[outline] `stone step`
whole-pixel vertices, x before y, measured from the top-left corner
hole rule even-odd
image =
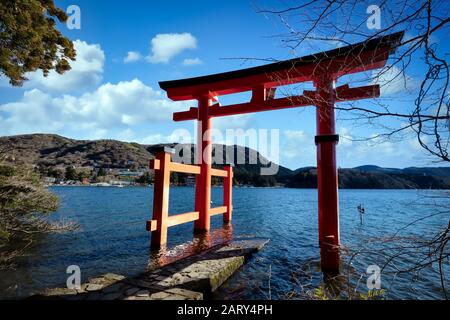
[[[99,277],[90,279],[88,283],[83,284],[80,289],[55,288],[47,290],[41,294],[31,297],[36,299],[99,300],[197,300],[206,299],[245,263],[252,254],[262,249],[270,239],[263,238],[248,238],[244,239],[237,239],[223,244],[217,245],[204,251],[171,263],[162,267],[141,274],[135,277],[127,278],[123,276],[109,273]]]

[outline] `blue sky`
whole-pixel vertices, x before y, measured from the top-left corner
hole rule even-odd
[[[64,1],[56,0],[56,4],[63,9],[74,3],[81,8],[81,30],[70,30],[64,25],[59,26],[60,30],[76,43],[78,58],[70,72],[63,76],[52,74],[46,79],[38,73],[29,75],[30,81],[21,88],[12,88],[0,75],[0,135],[9,135],[42,132],[59,134],[75,139],[116,139],[150,144],[180,140],[177,134],[181,128],[195,133],[193,122],[176,123],[171,120],[171,113],[195,106],[195,102],[172,103],[158,87],[158,81],[190,77],[232,70],[264,63],[256,60],[223,59],[244,57],[287,59],[295,56],[308,54],[318,50],[304,45],[295,53],[280,45],[279,39],[272,36],[287,31],[278,20],[255,12],[255,5],[262,4],[279,7],[280,1],[250,1],[244,0],[220,1],[129,1],[117,3],[103,0],[87,1]],[[298,108],[214,120],[214,126],[222,130],[227,128],[260,129],[279,129],[280,155],[273,159],[290,168],[315,165],[315,108]],[[394,167],[420,166],[433,165],[432,161],[418,145],[413,136],[405,136],[397,141],[378,143],[355,142],[345,138],[376,135],[378,128],[368,126],[357,126],[338,120],[337,129],[342,138],[338,148],[338,162],[341,167],[351,167],[366,164]],[[405,106],[405,93],[387,91],[382,93],[386,103],[394,104],[400,109]],[[245,94],[220,98],[221,104],[236,103],[249,96]],[[408,83],[413,85],[422,71],[418,66],[408,77]],[[371,102],[361,102],[367,107]]]

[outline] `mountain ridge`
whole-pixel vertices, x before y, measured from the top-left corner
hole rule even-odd
[[[131,142],[124,142],[111,139],[89,140],[81,140],[73,139],[54,134],[31,134],[0,137],[0,151],[7,155],[7,159],[16,163],[32,165],[38,168],[64,168],[68,166],[78,167],[105,168],[117,168],[131,170],[142,170],[148,167],[148,160],[153,158],[155,148],[161,145],[175,147],[175,143],[150,145]],[[339,168],[339,184],[341,188],[361,188],[390,189],[394,188],[407,189],[417,188],[422,189],[450,189],[450,167],[425,167],[385,168],[370,164],[351,168]],[[274,186],[279,184],[294,188],[315,188],[317,184],[317,169],[311,166],[293,170],[279,165],[279,172],[272,176],[260,176],[260,170],[268,161],[256,151],[247,147],[235,146],[228,146],[216,144],[217,148],[222,146],[224,161],[227,153],[233,152],[235,161],[239,156],[245,158],[245,164],[237,164],[235,168],[236,183],[260,186]],[[194,145],[185,145],[190,150],[192,159],[194,152]]]

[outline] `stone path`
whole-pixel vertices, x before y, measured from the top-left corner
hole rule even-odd
[[[129,278],[120,275],[109,273],[99,277],[90,279],[88,283],[82,284],[80,290],[63,288],[49,289],[39,295],[31,297],[37,299],[96,300],[201,300],[209,297],[211,293],[217,289],[235,272],[241,267],[252,254],[262,249],[269,239],[253,238],[251,239],[238,239],[225,244],[215,246],[201,253],[190,256],[157,269],[141,274],[137,277]]]

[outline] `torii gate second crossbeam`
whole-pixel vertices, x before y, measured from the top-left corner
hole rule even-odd
[[[334,104],[338,102],[378,97],[380,93],[379,85],[371,85],[355,88],[345,85],[335,88],[335,83],[338,78],[344,75],[381,68],[386,64],[389,56],[399,44],[403,36],[403,31],[352,45],[303,57],[251,68],[187,79],[159,82],[160,87],[167,92],[167,96],[175,101],[196,99],[199,107],[192,107],[187,111],[174,113],[173,121],[198,120],[198,139],[197,150],[200,163],[200,173],[197,178],[195,205],[200,217],[195,222],[195,230],[210,231],[211,169],[211,118],[233,115],[306,106],[316,106],[317,133],[315,140],[317,147],[318,207],[319,241],[321,252],[321,267],[324,272],[337,273],[339,269],[339,248],[340,242],[339,225],[338,177],[336,161],[336,148],[339,138],[335,130],[335,117]],[[313,81],[316,91],[304,91],[302,95],[275,99],[275,90],[279,86],[309,81]],[[215,103],[216,97],[246,91],[252,91],[251,102],[225,106]]]

